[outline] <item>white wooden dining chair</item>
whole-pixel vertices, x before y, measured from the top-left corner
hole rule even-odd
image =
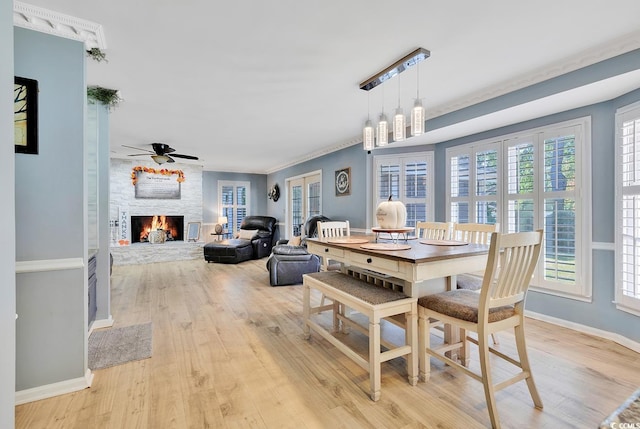
[[[469,243],[489,245],[492,234],[499,231],[499,224],[465,223],[453,223],[452,235],[452,239]]]
[[[539,231],[508,234],[492,234],[488,259],[480,293],[463,289],[458,289],[426,296],[419,299],[419,364],[421,380],[428,381],[430,376],[430,363],[429,356],[434,357],[482,382],[492,427],[496,428],[500,426],[494,393],[520,380],[525,380],[536,408],[542,409],[543,405],[535,385],[525,343],[524,316],[525,299],[532,276],[540,254],[544,231]],[[443,322],[457,326],[466,331],[477,332],[477,340],[462,334],[460,343],[432,347],[430,339],[430,327]],[[513,327],[519,361],[491,347],[488,340],[488,334]],[[480,368],[480,374],[445,356],[443,352],[460,349],[462,356],[466,354],[467,340],[478,345]],[[490,364],[489,352],[521,369],[517,374],[494,385]]]
[[[417,238],[429,239],[438,240],[449,240],[451,232],[451,224],[447,222],[426,222],[416,222],[416,229],[415,233]]]
[[[320,221],[317,222],[317,231],[318,239],[323,240],[340,237],[346,237],[350,236],[350,225],[348,220],[343,221],[328,221],[324,222]],[[341,270],[341,264],[331,264],[331,260],[326,256],[321,256],[321,271],[336,271]],[[324,293],[321,298],[321,307],[325,305],[325,298]],[[340,310],[343,313],[349,311],[344,308]]]
[[[318,239],[323,240],[340,237],[346,237],[350,236],[350,225],[348,220],[343,221],[329,221],[325,222],[317,221],[317,229]],[[330,260],[327,256],[322,256],[321,271],[334,270],[340,269],[335,264],[331,267]]]
[[[454,240],[477,244],[490,245],[491,238],[492,234],[499,231],[499,224],[463,223],[453,223],[452,238]],[[480,291],[482,284],[482,274],[472,273],[462,274],[457,276],[457,289],[463,289]],[[494,344],[499,344],[496,334],[492,334],[492,339]]]

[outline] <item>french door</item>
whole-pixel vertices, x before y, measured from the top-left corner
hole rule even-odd
[[[314,172],[301,176],[288,179],[287,196],[287,231],[288,237],[297,236],[301,236],[304,232],[303,230],[305,221],[311,216],[321,213],[321,172]]]

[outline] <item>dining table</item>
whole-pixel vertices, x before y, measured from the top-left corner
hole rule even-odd
[[[451,240],[432,240],[417,238],[399,239],[395,237],[384,240],[377,234],[364,234],[320,239],[316,238],[307,238],[307,248],[308,252],[340,263],[342,272],[355,271],[377,279],[376,283],[392,284],[394,289],[399,288],[406,295],[412,297],[420,297],[456,288],[456,276],[465,273],[483,272],[487,262],[489,246],[481,244],[467,243]],[[460,341],[459,330],[445,325],[444,334],[444,341],[450,344]],[[465,365],[469,356],[459,356],[455,353],[447,352],[452,359],[458,359]]]
[[[455,289],[456,275],[465,273],[482,272],[485,268],[490,246],[449,240],[430,240],[415,238],[386,240],[371,234],[362,234],[322,239],[312,238],[307,240],[307,252],[341,263],[344,269],[354,267],[397,283],[402,286],[406,295],[413,297],[419,297],[447,290]]]

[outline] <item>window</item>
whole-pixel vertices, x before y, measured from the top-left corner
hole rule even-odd
[[[616,255],[616,305],[620,309],[640,316],[640,102],[620,109],[616,113],[616,235],[615,239]]]
[[[587,271],[590,266],[590,230],[585,218],[590,213],[588,172],[590,120],[586,118],[574,121],[502,137],[496,140],[479,142],[447,149],[447,216],[453,222],[499,223],[503,232],[517,232],[545,229],[545,245],[532,285],[536,290],[564,296],[582,298],[591,296],[591,288]]]
[[[245,216],[249,215],[250,187],[250,182],[241,182],[219,181],[218,184],[219,206],[221,215],[227,217],[228,223],[226,229],[232,233],[240,229],[240,225]]]
[[[375,197],[374,206],[374,212],[378,204],[389,199],[390,195],[393,200],[403,202],[407,210],[406,227],[415,227],[417,221],[433,220],[433,152],[410,154],[375,156],[374,161],[375,187],[374,192]]]

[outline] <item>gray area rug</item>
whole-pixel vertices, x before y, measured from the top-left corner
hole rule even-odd
[[[127,326],[127,327],[107,329],[92,332],[88,341],[88,365],[91,370],[100,369],[122,364],[127,362],[149,358],[152,354],[152,322],[142,324]]]

